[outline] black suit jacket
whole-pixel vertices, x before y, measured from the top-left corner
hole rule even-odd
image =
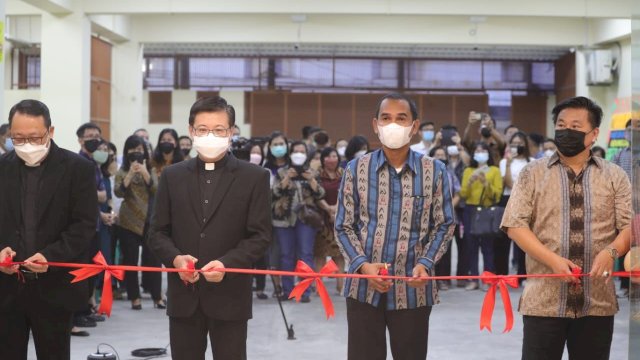
[[[197,258],[196,268],[200,268],[212,260],[219,260],[228,268],[250,268],[265,252],[271,239],[271,222],[269,172],[261,167],[239,160],[229,154],[213,196],[211,214],[203,214],[199,188],[197,162],[195,158],[168,167],[163,170],[158,188],[148,244],[151,249],[167,267],[173,267],[173,261],[177,255],[191,255]],[[207,317],[222,320],[246,320],[252,317],[252,292],[250,275],[226,274],[221,283],[209,283],[203,277],[194,285],[185,285],[176,273],[168,273],[168,316],[187,317],[192,315],[199,305]]]
[[[96,233],[97,207],[97,198],[94,165],[76,154],[60,148],[51,140],[51,148],[47,157],[41,166],[45,166],[42,176],[37,206],[37,249],[49,262],[87,262],[89,246]],[[0,250],[10,246],[16,253],[15,260],[21,261],[34,254],[26,254],[21,240],[22,232],[22,189],[20,169],[24,165],[13,150],[0,158]],[[49,271],[35,280],[40,296],[52,305],[61,305],[72,311],[87,308],[88,288],[86,281],[74,284],[69,283],[73,277],[68,272],[73,269],[49,267]],[[12,307],[22,286],[15,275],[10,276],[0,272],[0,308],[5,309]]]

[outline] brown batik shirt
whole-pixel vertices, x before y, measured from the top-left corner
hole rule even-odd
[[[595,256],[615,239],[618,232],[630,226],[632,216],[630,183],[626,174],[621,168],[601,158],[591,157],[580,174],[576,174],[561,162],[557,153],[552,156],[531,162],[522,171],[513,189],[504,214],[501,227],[505,231],[509,228],[529,228],[548,249],[582,267],[582,273],[589,273]],[[575,286],[555,278],[532,278],[527,280],[518,309],[523,315],[553,317],[609,316],[617,313],[618,307],[612,280],[607,285],[603,278],[582,277],[580,286]],[[551,269],[527,255],[526,266],[527,274],[541,274],[552,273]]]

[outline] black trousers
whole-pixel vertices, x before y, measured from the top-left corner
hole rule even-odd
[[[564,318],[546,317],[524,316],[524,335],[522,355],[523,360],[561,360],[566,343],[570,359],[605,360],[609,359],[614,323],[614,316],[590,316],[579,318]]]
[[[198,308],[192,316],[184,318],[176,317],[170,317],[170,341],[172,358],[178,360],[184,359],[195,360],[204,360],[207,347],[207,335],[208,333],[212,346],[212,352],[214,360],[246,360],[247,320],[233,321],[227,321],[207,318],[205,314]]]
[[[254,275],[255,280],[256,284],[256,290],[259,291],[264,291],[266,284],[266,275]],[[254,268],[260,270],[266,270],[267,268],[267,259],[266,255],[262,257],[254,264]]]
[[[499,231],[499,232],[494,239],[494,263],[495,273],[498,275],[509,275],[509,258],[511,246],[511,240],[505,232]],[[509,199],[510,195],[503,195],[500,202],[497,206],[505,207]]]
[[[0,360],[27,360],[29,333],[33,335],[37,358],[41,360],[70,360],[70,333],[72,321],[72,312],[63,308],[46,302],[41,298],[37,284],[37,280],[26,280],[14,306],[9,310],[0,311]]]
[[[464,208],[455,208],[456,216],[458,221],[455,228],[455,239],[457,247],[457,262],[456,275],[459,276],[466,275],[466,271],[468,267],[467,262],[464,245],[463,236],[463,231],[465,224],[463,224],[464,215]],[[463,225],[461,229],[461,224]]]
[[[143,266],[159,267],[161,265],[155,256],[149,249],[141,236],[126,229],[120,228],[120,238],[121,250],[123,257],[122,265],[130,265],[134,266],[138,265],[138,261],[140,253],[140,246],[142,246],[142,257],[141,262]],[[161,273],[157,272],[144,272],[142,276],[144,284],[147,286],[153,300],[158,301],[162,299],[161,288]],[[127,271],[125,275],[125,281],[128,299],[132,301],[141,297],[138,277],[139,272]]]
[[[402,310],[385,310],[386,304],[384,295],[377,307],[347,297],[348,345],[348,360],[387,360],[387,351],[386,332],[388,328],[390,338],[390,345],[393,358],[397,360],[425,360],[427,356],[429,319],[431,311],[431,306]]]

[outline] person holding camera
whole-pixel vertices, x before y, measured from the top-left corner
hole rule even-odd
[[[314,256],[313,252],[316,234],[323,225],[322,217],[315,203],[325,197],[325,191],[318,180],[315,173],[309,168],[307,150],[305,142],[298,141],[291,144],[290,158],[291,164],[278,170],[272,189],[273,215],[272,213],[274,233],[280,248],[280,268],[284,271],[293,271],[297,260],[301,260],[313,267]],[[282,300],[287,300],[289,294],[293,288],[293,277],[282,277],[283,292],[281,296]],[[310,302],[308,289],[302,297],[302,302]]]
[[[475,143],[478,141],[488,145],[490,151],[490,155],[493,159],[493,163],[498,164],[503,157],[506,146],[503,136],[497,131],[495,119],[492,118],[489,114],[471,111],[469,114],[468,123],[464,131],[463,140],[464,145],[471,154],[475,147]],[[476,133],[480,136],[479,139],[474,137],[473,133]]]
[[[124,145],[122,166],[116,175],[114,191],[116,196],[123,199],[120,209],[119,218],[121,249],[123,256],[122,265],[138,265],[139,250],[142,245],[142,262],[148,264],[147,258],[153,257],[144,241],[148,228],[150,216],[150,209],[157,187],[157,177],[150,165],[148,148],[143,138],[133,135],[127,138]],[[128,298],[131,302],[132,310],[141,310],[141,298],[138,280],[139,272],[127,271],[125,275],[125,281]],[[161,293],[161,273],[150,273],[145,282],[148,287],[156,307],[162,309],[166,308]]]

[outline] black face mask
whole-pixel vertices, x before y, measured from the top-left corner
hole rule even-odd
[[[555,136],[554,141],[560,153],[567,157],[572,157],[577,155],[586,149],[584,143],[585,137],[588,133],[583,132],[571,129],[560,129],[555,131]]]
[[[517,145],[519,146],[511,146],[514,147],[517,149],[517,155],[520,156],[524,155],[525,149],[525,147],[521,145]]]
[[[102,142],[100,139],[92,139],[88,140],[85,140],[84,143],[85,149],[90,153],[92,153],[96,151],[98,147]]]
[[[164,154],[168,154],[174,151],[175,147],[175,145],[169,142],[162,142],[158,145],[158,149]]]
[[[184,156],[188,156],[191,151],[191,149],[187,148],[185,149],[181,149],[182,152]]]
[[[127,158],[131,164],[135,162],[141,163],[142,165],[145,159],[144,154],[141,152],[132,152],[127,155]]]
[[[481,129],[481,134],[484,138],[488,138],[491,137],[491,129],[490,129],[486,127]]]

